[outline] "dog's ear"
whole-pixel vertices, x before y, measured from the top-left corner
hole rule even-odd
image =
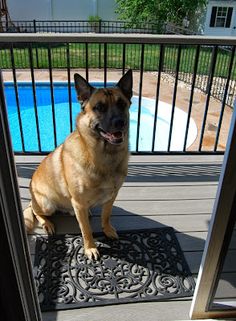
[[[90,98],[90,97],[95,89],[95,88],[90,85],[83,77],[76,73],[77,74],[74,74],[75,89],[76,89],[78,99],[81,103],[81,105]]]
[[[120,89],[126,97],[130,100],[132,96],[133,92],[132,93],[133,84],[133,80],[132,71],[130,68],[122,77],[119,81],[116,86],[120,88]]]

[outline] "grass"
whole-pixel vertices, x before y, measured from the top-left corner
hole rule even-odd
[[[104,45],[94,44],[88,44],[87,62],[86,59],[86,49],[85,44],[77,44],[71,43],[69,46],[69,63],[71,68],[85,68],[87,63],[90,68],[104,68]],[[160,45],[145,45],[144,54],[144,62],[143,67],[145,71],[158,71],[160,55]],[[127,44],[125,48],[125,67],[139,70],[141,66],[141,45],[135,44]],[[184,46],[181,50],[180,67],[178,72],[187,73],[193,73],[196,51],[196,47],[192,46]],[[107,44],[107,68],[122,68],[123,64],[123,45],[117,44]],[[67,53],[67,44],[61,44],[52,47],[50,51],[52,68],[64,68],[68,66]],[[231,52],[219,48],[216,63],[214,76],[227,77]],[[33,64],[34,68],[49,68],[48,49],[45,44],[37,47],[33,47]],[[178,53],[178,48],[173,45],[171,46],[165,46],[164,53],[164,61],[162,71],[175,72]],[[212,47],[202,47],[200,53],[197,73],[200,75],[208,75],[210,70],[212,55]],[[30,68],[29,50],[27,47],[13,48],[13,54],[14,63],[16,68]],[[4,69],[8,69],[12,68],[12,61],[9,49],[0,49],[0,68]],[[231,79],[236,79],[235,60],[234,67],[231,72]]]

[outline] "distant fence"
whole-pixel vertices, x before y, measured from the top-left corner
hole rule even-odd
[[[164,23],[161,25],[155,22],[151,22],[141,21],[137,24],[132,23],[128,21],[119,21],[103,20],[101,19],[97,21],[79,20],[64,20],[66,21],[58,20],[59,21],[54,20],[42,21],[37,20],[19,21],[4,21],[0,22],[0,33],[6,32],[11,33],[19,32],[22,33],[48,33],[52,32],[59,33],[128,33],[156,34],[161,34],[159,33],[168,34],[193,35],[197,33],[189,28],[188,28],[170,23]]]
[[[4,32],[13,33],[17,32],[24,33],[48,33],[52,32],[57,33],[117,33],[136,33],[153,34],[160,33],[160,31],[164,32],[165,28],[165,24],[163,30],[160,30],[160,25],[156,23],[148,22],[140,22],[136,27],[129,22],[125,21],[109,21],[105,20],[91,21],[86,20],[56,21],[43,21],[33,20],[31,21],[16,21],[6,22],[8,21],[1,22],[0,28],[0,32]]]

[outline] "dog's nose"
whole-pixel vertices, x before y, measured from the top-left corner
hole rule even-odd
[[[125,122],[122,118],[118,117],[116,118],[114,118],[112,122],[113,127],[118,130],[120,130],[124,128],[125,126]]]

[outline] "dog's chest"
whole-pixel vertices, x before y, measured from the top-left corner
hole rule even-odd
[[[94,197],[94,202],[91,206],[102,205],[112,199],[116,196],[116,191],[114,188],[104,187],[105,188],[100,188],[97,192],[97,194],[95,198]]]
[[[104,179],[97,186],[90,189],[91,194],[89,199],[90,207],[93,207],[98,205],[102,205],[110,200],[115,198],[119,189],[123,182],[123,178],[119,176],[115,176]]]
[[[86,171],[80,167],[80,174],[77,179],[73,189],[78,196],[78,199],[80,199],[89,207],[93,207],[98,205],[102,205],[107,202],[115,198],[126,176],[126,165],[119,161],[117,165],[117,159],[114,159],[113,163],[109,162],[103,162],[104,165],[102,167],[96,166],[93,168],[87,167]]]
[[[90,208],[98,205],[102,205],[107,202],[116,197],[117,193],[123,182],[123,177],[122,177],[118,175],[115,175],[111,176],[106,176],[101,178],[101,180],[97,181],[95,182],[97,183],[86,187],[83,194],[86,198]]]

